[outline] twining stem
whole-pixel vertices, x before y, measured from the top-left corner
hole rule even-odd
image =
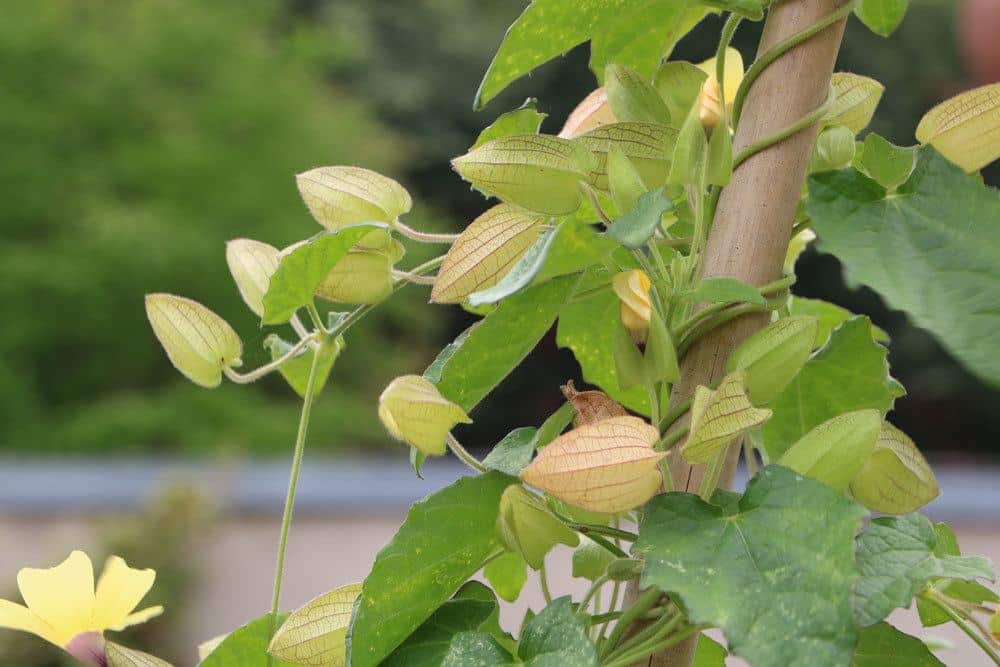
[[[315,381],[320,355],[314,354],[307,381],[293,454],[292,465],[282,519],[276,564],[276,571],[273,592],[269,637],[273,636],[277,628],[277,620],[280,607],[280,598],[284,569],[285,556],[297,485],[303,457],[306,438],[315,391]],[[272,665],[272,656],[268,655],[267,663],[268,667]]]
[[[686,334],[677,345],[677,358],[682,359],[690,347],[700,336],[724,323],[743,315],[752,313],[769,311],[770,306],[760,306],[759,304],[743,303],[721,311],[713,317],[701,321]]]
[[[601,588],[608,580],[607,575],[603,575],[594,580],[582,599],[578,606],[578,613],[585,613],[586,606],[591,602],[599,592]]]
[[[662,436],[660,440],[653,446],[656,451],[667,451],[680,440],[689,433],[690,425],[684,425]]]
[[[681,416],[688,412],[694,399],[688,398],[678,402],[672,406],[660,421],[659,426],[661,432],[668,430],[670,426],[674,424]]]
[[[639,595],[634,604],[623,612],[604,647],[604,657],[616,648],[625,632],[633,622],[643,616],[649,609],[653,607],[662,594],[656,587],[650,587]]]
[[[291,347],[284,355],[252,371],[245,374],[241,374],[230,368],[226,367],[222,370],[227,378],[233,382],[239,384],[248,384],[257,380],[275,370],[283,364],[301,352],[302,349],[317,339],[316,334],[310,334]]]
[[[611,597],[608,609],[609,614],[614,613],[620,616],[620,612],[616,612],[619,602],[620,595],[622,587],[621,585],[622,581],[615,580],[612,587]],[[612,617],[609,617],[598,630],[597,635],[598,639],[603,638],[607,630],[609,624]]]
[[[630,637],[606,657],[609,662],[613,662],[623,655],[632,653],[652,643],[656,643],[668,635],[679,625],[684,621],[684,615],[674,608],[670,608],[665,614]]]
[[[455,455],[458,458],[476,472],[483,473],[487,472],[487,470],[480,461],[463,447],[451,433],[446,434],[446,442],[449,448]]]
[[[552,598],[548,583],[546,570],[544,562],[538,571],[539,583],[543,598],[546,604],[550,604],[552,602]]]
[[[412,228],[397,220],[395,223],[395,229],[408,238],[415,241],[427,243],[436,243],[449,244],[453,243],[459,238],[459,234],[433,233],[423,232]]]
[[[437,276],[428,276],[418,275],[407,271],[392,269],[392,277],[397,280],[403,280],[414,284],[427,285],[434,285]]]
[[[633,542],[638,538],[638,534],[615,527],[596,524],[592,524],[567,521],[566,524],[571,529],[589,536],[596,534]]]
[[[823,118],[832,106],[836,99],[836,92],[832,85],[826,101],[818,108],[777,132],[750,144],[737,153],[733,159],[733,169],[735,169],[748,159],[757,153],[784,140],[789,137],[813,125]]]
[[[626,553],[619,547],[604,537],[596,533],[583,531],[579,531],[587,534],[588,538],[614,555],[619,558],[628,558],[628,554]]]
[[[1000,666],[1000,656],[989,643],[988,640],[973,628],[962,615],[957,612],[943,597],[932,590],[928,590],[921,594],[921,597],[933,603],[948,615],[951,620],[985,652],[996,665]]]
[[[691,626],[680,632],[665,638],[660,637],[644,645],[635,648],[606,663],[604,667],[625,667],[654,654],[676,645],[703,629],[699,626]]]

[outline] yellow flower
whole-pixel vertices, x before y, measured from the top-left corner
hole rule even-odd
[[[0,627],[32,633],[66,650],[83,662],[96,665],[104,665],[104,646],[102,636],[105,630],[119,631],[159,615],[164,610],[159,605],[132,613],[135,608],[151,587],[156,574],[152,569],[139,570],[128,567],[124,560],[116,556],[109,557],[95,589],[93,568],[90,558],[81,551],[74,551],[60,565],[46,569],[24,568],[18,572],[17,583],[26,606],[0,599]]]
[[[703,84],[697,101],[699,118],[703,127],[709,129],[715,127],[721,119],[721,97],[720,83],[716,77],[716,58],[712,57],[697,66],[709,76]],[[744,74],[742,57],[738,51],[730,47],[726,51],[724,79],[721,85],[724,89],[727,107],[731,109]]]
[[[647,335],[652,312],[649,294],[651,284],[647,275],[642,270],[632,270],[616,274],[612,283],[614,291],[621,301],[620,314],[622,322],[637,343],[641,343],[645,341]]]

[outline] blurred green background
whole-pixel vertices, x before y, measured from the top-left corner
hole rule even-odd
[[[485,206],[449,169],[447,159],[462,152],[495,116],[534,95],[550,116],[543,129],[554,132],[570,108],[595,85],[582,46],[519,83],[479,114],[471,112],[472,93],[504,31],[525,5],[523,1],[447,0],[372,2],[365,0],[150,0],[48,1],[6,3],[0,26],[0,146],[0,205],[3,324],[0,328],[0,451],[30,455],[136,453],[285,455],[296,423],[297,402],[278,377],[251,388],[227,385],[210,392],[186,383],[169,365],[145,322],[142,295],[167,290],[201,301],[230,321],[244,338],[247,368],[264,361],[263,332],[239,299],[224,263],[224,241],[245,235],[281,246],[318,231],[296,194],[294,173],[324,164],[359,164],[391,174],[412,190],[416,203],[411,226],[456,231]],[[893,334],[892,366],[911,394],[900,402],[896,420],[925,448],[987,456],[1000,432],[996,396],[955,364],[931,338],[885,310],[872,292],[845,290],[835,259],[809,254],[802,259],[799,290],[870,314]],[[408,287],[353,333],[315,412],[312,451],[389,446],[375,417],[375,398],[392,376],[422,370],[437,349],[470,320],[460,309],[426,306],[426,291]],[[925,109],[974,83],[960,55],[955,3],[945,0],[915,0],[899,33],[884,41],[852,22],[838,68],[876,77],[888,87],[873,128],[898,143],[913,143],[913,129]],[[513,426],[536,422],[560,400],[556,385],[578,372],[571,358],[548,340],[478,413],[468,439],[483,447]],[[681,43],[677,56],[698,61],[712,54],[719,23],[710,19]],[[759,26],[747,26],[735,42],[750,61]],[[404,264],[425,258],[430,249],[413,249]]]

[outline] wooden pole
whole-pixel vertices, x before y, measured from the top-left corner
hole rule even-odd
[[[778,278],[781,272],[816,133],[814,125],[752,156],[740,165],[728,186],[722,192],[706,246],[703,277],[732,277],[759,287]],[[844,19],[783,54],[762,72],[748,93],[734,142],[735,151],[784,129],[821,106],[828,96],[830,80],[844,31]],[[700,338],[683,359],[681,380],[674,387],[671,404],[690,398],[698,385],[710,385],[723,377],[729,355],[738,344],[770,320],[766,314],[739,317]],[[770,8],[759,46],[758,55],[831,14],[844,4],[844,0],[788,0],[776,3]],[[650,658],[647,665],[661,667],[686,667],[692,663],[697,636]],[[696,493],[706,467],[688,465],[678,456],[672,456],[671,471],[676,489]],[[719,485],[730,487],[740,448],[730,447]]]

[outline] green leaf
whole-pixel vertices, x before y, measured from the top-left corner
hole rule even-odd
[[[681,596],[691,622],[719,626],[725,636],[731,653],[759,666],[808,665],[812,667],[841,666],[849,663],[858,635],[851,616],[852,586],[857,577],[852,542],[865,511],[859,506],[821,484],[779,466],[767,466],[751,481],[742,497],[718,491],[710,505],[693,494],[671,493],[655,497],[648,503],[635,552],[644,554],[646,563],[641,583]]]
[[[441,667],[497,667],[508,664],[513,665],[512,656],[493,636],[480,632],[463,632],[456,635],[452,640],[447,654],[441,663]],[[409,665],[414,663],[404,663]]]
[[[938,539],[931,522],[921,514],[912,514],[900,517],[883,517],[872,520],[867,530],[857,537],[857,561],[861,576],[855,588],[854,617],[861,627],[870,626],[885,618],[894,608],[904,608],[909,606],[914,596],[932,579],[940,577],[973,581],[978,578],[993,580],[994,572],[989,560],[983,557],[939,556],[933,553]]]
[[[229,635],[200,663],[198,667],[264,667],[270,663],[275,667],[296,667],[292,663],[270,658],[267,652],[267,647],[270,640],[272,623],[270,613],[241,627]],[[285,619],[283,614],[279,618],[279,623]]]
[[[495,139],[516,135],[537,134],[543,121],[547,114],[537,111],[537,100],[529,97],[519,108],[502,114],[491,124],[480,133],[475,143],[471,146],[470,150]]]
[[[855,9],[855,13],[862,22],[875,33],[885,37],[889,36],[896,29],[903,18],[910,0],[861,0]]]
[[[733,166],[733,156],[732,137],[727,126],[721,122],[712,130],[708,145],[707,160],[705,170],[705,179],[707,184],[722,186],[728,185],[732,176]]]
[[[518,655],[525,664],[534,667],[599,667],[599,662],[596,649],[588,637],[586,623],[576,615],[570,597],[566,596],[557,599],[550,603],[534,618],[525,626],[518,648]]]
[[[532,284],[537,284],[559,276],[581,272],[595,265],[603,266],[606,260],[617,247],[615,242],[602,233],[598,233],[593,225],[581,223],[573,219],[568,219],[560,225],[558,234],[546,258]]]
[[[1000,597],[995,592],[979,583],[954,580],[939,579],[931,582],[932,586],[949,597],[974,604],[981,604],[985,602],[1000,603]],[[950,556],[960,556],[961,552],[956,538],[950,527],[943,523],[935,523],[934,530],[938,540],[934,548],[934,554],[939,557]],[[951,621],[950,616],[936,604],[918,596],[917,607],[920,620],[924,627],[936,626]]]
[[[851,663],[851,667],[945,667],[944,663],[937,659],[920,639],[903,633],[891,625],[883,622],[865,629],[860,634],[860,638]]]
[[[572,557],[572,576],[593,581],[604,575],[609,565],[617,558],[605,548],[584,535],[580,539],[580,544],[574,551]]]
[[[849,320],[834,331],[828,343],[815,354],[786,388],[768,405],[775,413],[762,427],[763,446],[771,460],[776,460],[796,441],[811,429],[831,418],[846,412],[865,409],[878,409],[883,415],[890,410],[895,399],[905,393],[900,385],[889,375],[885,348],[874,341],[871,324],[867,317],[858,316]]]
[[[495,532],[500,496],[513,479],[492,471],[477,477],[464,478],[414,504],[396,535],[378,554],[370,574],[365,580],[360,601],[349,632],[351,639],[350,660],[352,667],[373,667],[387,656],[483,565],[486,558],[500,548]]]
[[[579,208],[581,195],[578,182],[585,179],[596,166],[596,157],[580,143],[548,135],[528,134],[500,138],[487,142],[452,160],[452,167],[478,190],[529,210],[550,215],[571,214]]]
[[[606,65],[612,61],[635,69],[643,76],[650,76],[661,58],[668,56],[677,40],[707,14],[707,10],[687,0],[665,2],[648,0],[626,4],[613,0],[534,0],[508,30],[477,91],[474,107],[479,109],[512,82],[545,62],[565,53],[579,44],[591,39],[591,68],[600,78]]]
[[[333,267],[364,237],[376,230],[388,231],[388,226],[383,224],[363,223],[343,227],[318,234],[284,256],[270,279],[269,286],[263,298],[264,313],[263,324],[279,324],[288,321],[296,310],[312,302],[316,290]]]
[[[670,198],[665,195],[665,189],[661,187],[642,194],[633,208],[623,215],[616,219],[608,230],[609,236],[628,248],[637,249],[643,247],[653,235],[661,222],[663,214],[673,210],[674,206]]]
[[[577,299],[568,304],[560,315],[557,333],[557,344],[561,347],[571,349],[582,370],[584,380],[599,387],[615,400],[631,410],[648,416],[648,400],[645,390],[639,386],[623,392],[620,388],[612,352],[616,328],[621,326],[619,313],[620,301],[610,288],[610,281],[605,277],[607,288]]]
[[[875,133],[869,133],[865,138],[861,155],[858,161],[861,170],[891,193],[908,180],[914,168],[916,155],[916,147],[898,147]]]
[[[317,352],[320,356],[314,381],[314,390],[317,394],[323,389],[334,364],[344,346],[343,337],[338,337],[337,341],[320,340],[318,349],[307,346],[298,354],[281,365],[279,371],[289,385],[300,397],[304,397],[314,356]],[[264,347],[270,352],[271,359],[275,360],[285,355],[293,346],[276,334],[270,334],[263,342]]]
[[[593,168],[588,175],[588,182],[600,191],[608,191],[610,186],[608,172],[607,159],[612,148],[617,148],[629,159],[645,185],[644,190],[660,187],[666,179],[678,134],[675,129],[662,125],[633,122],[622,122],[602,125],[573,139],[592,152],[596,160]]]
[[[693,185],[699,188],[704,183],[708,145],[705,130],[701,123],[696,107],[692,107],[685,120],[678,135],[671,161],[670,169],[667,179],[667,183],[673,185]]]
[[[606,168],[608,181],[608,189],[616,209],[619,213],[629,211],[635,207],[640,197],[648,190],[640,174],[627,156],[619,146],[612,145],[607,154]]]
[[[680,374],[675,344],[668,328],[657,310],[652,309],[646,346],[643,355],[643,368],[646,379],[646,385],[651,386],[655,383],[661,382],[673,384],[679,380]]]
[[[818,328],[813,348],[823,347],[829,339],[831,332],[845,322],[852,318],[855,314],[837,305],[818,299],[812,299],[794,295],[790,297],[788,305],[789,311],[792,316],[810,316],[818,319]],[[871,325],[874,340],[881,343],[888,343],[889,335],[879,327]]]
[[[490,561],[483,569],[483,576],[491,585],[499,597],[508,602],[513,602],[518,598],[527,578],[527,563],[518,553],[508,552]]]
[[[696,288],[685,292],[680,295],[681,299],[688,302],[737,303],[745,302],[761,305],[766,305],[766,300],[757,288],[734,278],[724,277],[717,278],[706,278],[700,281]]]
[[[578,280],[578,276],[565,276],[533,287],[504,300],[499,307],[457,338],[452,349],[447,348],[441,353],[447,357],[439,364],[436,359],[427,372],[440,378],[436,383],[442,395],[469,412],[523,360],[552,325],[572,293]]]
[[[836,491],[844,491],[865,464],[873,452],[882,424],[882,414],[876,410],[861,410],[843,414],[826,421],[813,428],[789,448],[777,462],[803,475],[822,482]]]
[[[520,554],[532,569],[539,570],[544,564],[544,559],[547,553],[559,543],[575,548],[579,542],[578,534],[569,528],[550,511],[540,496],[528,491],[519,484],[507,488],[501,497],[497,531],[500,541],[508,551]]]
[[[1000,384],[1000,358],[988,342],[1000,326],[1000,303],[995,296],[1000,292],[1000,224],[1000,191],[986,187],[977,177],[967,175],[926,145],[918,151],[917,165],[909,180],[888,198],[884,188],[856,171],[830,172],[810,177],[808,211],[820,239],[820,250],[833,253],[844,263],[847,278],[853,283],[865,283],[880,293],[891,307],[906,311],[917,325],[929,330],[971,371],[992,384]]]
[[[685,119],[699,95],[702,86],[707,77],[706,72],[694,64],[684,61],[670,61],[662,64],[656,73],[654,85],[668,107],[672,119]]]
[[[464,640],[458,639],[462,634],[482,630],[490,618],[499,608],[493,595],[475,597],[465,594],[471,583],[449,600],[444,603],[380,664],[384,667],[439,667],[446,662],[450,654],[460,648],[465,649]]]
[[[605,68],[604,85],[610,105],[616,119],[621,122],[640,122],[654,124],[667,124],[670,120],[670,115],[662,99],[649,81],[630,68],[612,63]]]
[[[726,667],[725,659],[729,653],[726,648],[706,635],[704,634],[699,634],[692,667]]]
[[[535,449],[535,444],[538,431],[535,427],[521,427],[513,430],[497,443],[483,461],[483,465],[488,469],[498,471],[516,478],[522,469],[530,462]]]

